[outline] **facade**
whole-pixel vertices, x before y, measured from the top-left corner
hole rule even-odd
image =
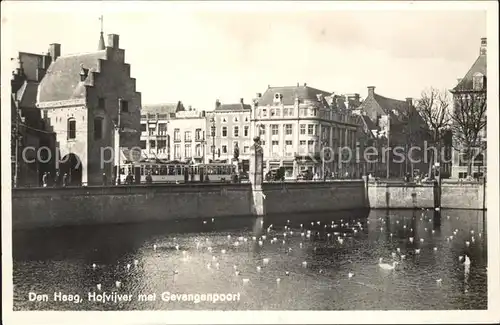
[[[141,133],[140,138],[140,147],[142,151],[142,156],[147,159],[152,159],[171,160],[171,148],[169,126],[170,120],[175,117],[176,112],[179,111],[184,110],[183,103],[179,102],[175,104],[160,104],[144,105],[141,110],[141,124],[140,129]]]
[[[47,127],[45,122],[42,118],[40,111],[36,106],[37,91],[39,83],[43,77],[46,70],[51,63],[52,57],[48,55],[20,52],[18,58],[18,68],[13,73],[11,84],[11,112],[12,158],[13,186],[39,186],[41,182],[41,176],[46,172],[54,173],[55,134]],[[37,160],[37,152],[41,157]]]
[[[370,127],[376,131],[374,144],[376,144],[375,148],[378,154],[378,163],[372,165],[376,170],[371,170],[373,176],[382,177],[403,177],[408,173],[412,174],[416,172],[427,173],[429,164],[425,162],[424,155],[424,144],[428,139],[428,132],[425,123],[414,107],[412,98],[408,98],[404,101],[385,97],[375,93],[375,86],[368,86],[368,95],[360,106],[359,110],[363,116],[371,120]],[[411,147],[417,147],[423,149],[410,151]],[[398,154],[403,157],[410,157],[413,159],[399,158]]]
[[[217,99],[214,111],[207,112],[206,125],[206,138],[208,161],[218,161],[230,163],[234,155],[234,150],[237,145],[239,149],[239,160],[241,164],[241,168],[246,172],[249,167],[249,160],[250,148],[253,143],[250,129],[251,105],[244,103],[243,99],[240,99],[240,103],[234,104],[223,104]]]
[[[169,145],[170,151],[169,155],[171,160],[193,163],[201,163],[205,162],[205,156],[206,147],[205,132],[206,124],[205,111],[197,111],[190,107],[186,110],[183,109],[176,112],[174,117],[169,120],[168,128],[170,141]]]
[[[345,172],[351,177],[360,175],[360,165],[354,158],[349,160],[342,156],[346,153],[339,148],[348,147],[353,153],[356,148],[356,139],[361,126],[359,117],[352,114],[349,103],[355,104],[356,98],[350,98],[347,102],[345,97],[336,95],[304,85],[276,87],[269,87],[262,95],[258,93],[252,108],[251,123],[251,137],[260,136],[260,140],[264,150],[265,172],[281,167],[285,168],[285,178],[296,178],[307,170],[309,173],[322,175],[331,173],[337,177],[345,176]],[[345,162],[339,161],[339,155],[344,158]],[[325,159],[323,164],[323,151]]]
[[[480,48],[479,55],[469,70],[463,78],[459,79],[455,88],[451,90],[453,97],[454,105],[454,109],[464,109],[460,103],[460,97],[465,96],[474,97],[476,101],[486,101],[487,89],[487,39],[482,37]],[[474,157],[472,165],[472,175],[468,175],[468,166],[467,159],[462,159],[461,143],[454,143],[453,148],[458,149],[453,151],[452,178],[466,178],[470,176],[476,178],[483,177],[486,172],[486,150],[478,150],[478,154]],[[477,146],[479,148],[486,148],[487,130],[486,126],[480,131]],[[483,118],[486,119],[486,111]]]
[[[61,173],[68,173],[71,184],[102,184],[102,174],[113,175],[116,171],[115,166],[120,163],[122,149],[140,146],[140,120],[141,94],[136,91],[136,80],[130,76],[130,65],[124,62],[125,51],[119,48],[119,36],[114,34],[108,35],[108,45],[104,47],[101,34],[98,50],[90,53],[62,56],[60,44],[51,44],[50,51],[52,61],[38,87],[37,105],[48,125],[56,133],[57,153],[63,163],[58,166]],[[115,149],[103,153],[103,148]],[[113,152],[121,152],[115,155],[113,160]]]

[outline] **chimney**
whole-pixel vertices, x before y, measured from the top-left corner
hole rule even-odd
[[[486,55],[487,53],[487,38],[481,38],[480,55]]]
[[[307,83],[304,83],[304,87],[308,86],[307,85]]]
[[[61,56],[61,45],[57,43],[52,43],[54,44],[50,44],[49,49],[49,53],[51,57],[52,62],[56,61],[57,58]]]
[[[216,99],[215,105],[216,109],[220,107],[221,105],[220,101],[218,100],[220,99]]]
[[[243,105],[244,105],[244,98],[240,98],[240,104]]]
[[[375,86],[369,86],[367,87],[368,89],[368,95],[369,95],[373,96],[374,94]]]
[[[407,99],[406,97],[406,103],[411,107],[413,104],[413,98],[408,97]]]
[[[119,35],[115,34],[109,34],[108,37],[108,47],[114,48],[117,49],[119,48]]]
[[[261,93],[257,93],[256,96],[257,98],[261,98],[262,96],[262,94]]]
[[[80,79],[82,82],[85,81],[88,75],[88,69],[84,68],[82,63],[80,66],[81,67],[80,74]]]
[[[300,85],[298,81],[297,83],[297,87],[301,86]]]

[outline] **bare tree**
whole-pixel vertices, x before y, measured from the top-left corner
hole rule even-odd
[[[450,115],[449,113],[450,99],[447,92],[436,89],[431,87],[431,88],[424,90],[421,94],[421,98],[418,100],[416,105],[417,111],[421,118],[423,123],[419,128],[428,134],[427,138],[431,141],[433,146],[437,149],[438,154],[435,157],[432,150],[431,151],[432,156],[429,164],[429,176],[433,175],[431,174],[432,162],[440,163],[441,153],[442,155],[441,149],[443,144],[443,140],[450,123]]]
[[[487,95],[485,90],[454,89],[454,109],[451,118],[452,122],[451,127],[453,134],[453,148],[461,153],[461,159],[467,163],[467,175],[472,175],[472,166],[474,159],[486,149],[486,143],[483,135],[486,130]]]

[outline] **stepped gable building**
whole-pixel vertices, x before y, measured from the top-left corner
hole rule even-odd
[[[371,120],[370,127],[378,132],[375,135],[378,141],[379,164],[374,176],[387,177],[387,154],[383,152],[383,148],[389,146],[391,149],[389,159],[389,177],[404,177],[405,174],[416,170],[426,173],[428,169],[428,165],[423,160],[424,142],[429,139],[427,128],[424,121],[415,109],[412,98],[407,98],[403,101],[382,96],[375,92],[375,86],[369,86],[367,96],[358,109],[362,115],[367,117]],[[412,155],[413,161],[421,160],[421,163],[412,163],[407,159],[402,160],[393,154],[396,152],[403,154],[408,153]],[[412,146],[422,148],[422,150],[409,150]],[[382,154],[386,155],[382,162]],[[398,151],[395,151],[395,147],[399,147]]]
[[[214,110],[206,113],[206,139],[207,157],[209,162],[213,160],[223,162],[230,163],[234,155],[235,148],[238,147],[239,153],[239,161],[243,171],[248,171],[250,148],[253,142],[250,133],[250,119],[251,105],[245,103],[242,97],[239,103],[223,104],[217,99],[215,105]]]
[[[262,94],[257,94],[252,108],[251,123],[251,137],[259,134],[264,151],[265,170],[269,171],[281,167],[285,168],[285,178],[293,179],[302,174],[333,175],[343,177],[347,173],[349,177],[356,177],[360,175],[360,165],[353,159],[343,162],[338,158],[342,147],[356,148],[356,140],[360,125],[359,116],[354,116],[349,108],[349,103],[354,106],[354,101],[346,100],[346,96],[340,96],[311,87],[306,84],[296,86],[270,87]],[[322,164],[322,148],[330,148],[324,152],[326,164]]]
[[[104,48],[101,35],[98,50],[93,52],[73,55],[61,55],[61,47],[58,43],[51,46],[52,61],[38,87],[37,107],[42,110],[44,116],[56,134],[56,141],[60,159],[66,162],[58,166],[62,173],[68,173],[72,184],[102,184],[102,173],[112,176],[115,172],[114,168],[121,154],[121,148],[130,148],[139,146],[140,136],[140,119],[141,95],[136,89],[136,80],[131,77],[129,64],[125,63],[125,51],[119,48],[119,35],[113,34],[108,35],[108,44]],[[101,148],[117,148],[113,151],[120,151],[120,155],[114,155],[115,161],[110,160],[111,151],[105,158],[101,157]],[[110,163],[102,163],[102,159],[107,159]]]
[[[458,83],[450,92],[452,93],[454,101],[454,109],[460,109],[458,98],[461,96],[473,94],[477,96],[487,95],[487,38],[481,38],[479,53],[479,55],[463,78],[458,79]],[[483,177],[486,172],[486,149],[482,153],[478,153],[473,162],[472,175],[468,175],[468,163],[461,158],[461,154],[457,152],[453,155],[452,172],[452,178],[467,178],[468,176],[477,177]],[[487,131],[486,125],[480,133],[480,142],[478,146],[486,147]],[[460,148],[460,146],[457,142],[453,147],[456,148]]]
[[[52,56],[48,54],[38,54],[23,52],[19,52],[17,60],[18,66],[13,73],[11,81],[12,137],[12,158],[13,186],[36,186],[40,185],[42,173],[54,171],[54,163],[55,135],[47,125],[36,105],[38,86],[52,60]],[[36,159],[38,151],[42,159]],[[51,45],[50,53],[54,45]]]

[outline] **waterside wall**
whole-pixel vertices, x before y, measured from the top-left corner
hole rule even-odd
[[[14,229],[94,224],[105,224],[171,220],[191,218],[210,218],[253,215],[255,210],[251,184],[202,184],[170,185],[99,187],[50,188],[13,189],[12,202],[12,225]],[[332,211],[368,208],[368,203],[365,194],[365,183],[361,181],[339,181],[323,183],[312,182],[296,183],[269,183],[262,186],[264,197],[264,211],[268,214]]]
[[[395,209],[434,208],[436,196],[439,189],[431,183],[427,184],[368,182],[367,187],[369,206],[373,209]],[[486,197],[486,189],[482,183],[451,181],[447,180],[441,184],[440,209],[466,209],[481,210],[487,206]]]

